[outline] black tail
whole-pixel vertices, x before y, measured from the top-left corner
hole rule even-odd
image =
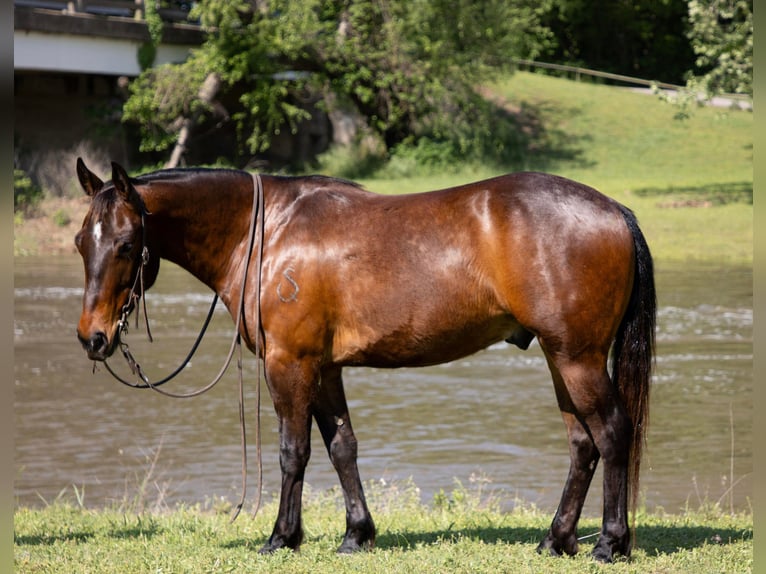
[[[629,503],[634,522],[638,496],[640,463],[648,425],[650,383],[652,374],[655,339],[656,311],[656,296],[652,256],[632,210],[621,206],[623,216],[633,237],[635,260],[635,273],[630,302],[621,323],[614,344],[612,358],[612,380],[619,390],[632,423],[633,433],[629,456],[628,485]]]

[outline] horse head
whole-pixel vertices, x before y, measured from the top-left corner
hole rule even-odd
[[[132,180],[120,165],[112,163],[112,182],[104,182],[86,167],[81,158],[77,159],[77,176],[84,191],[92,200],[80,230],[75,237],[75,244],[83,260],[85,271],[85,284],[82,310],[77,329],[77,335],[90,359],[102,361],[110,357],[119,342],[121,327],[143,293],[155,280],[159,266],[159,258],[155,256],[148,257],[147,234],[145,227],[145,205]]]

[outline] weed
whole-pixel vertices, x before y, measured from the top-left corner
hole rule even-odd
[[[21,215],[33,213],[43,196],[43,191],[38,185],[34,184],[32,180],[24,170],[14,168],[14,213]]]
[[[57,209],[52,215],[52,220],[55,225],[59,227],[65,227],[71,223],[71,218],[68,213],[65,209]]]

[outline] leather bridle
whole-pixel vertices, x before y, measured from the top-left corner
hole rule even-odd
[[[158,388],[177,376],[187,365],[196,351],[212,318],[219,297],[215,293],[211,306],[200,333],[187,356],[173,372],[156,382],[151,382],[133,356],[127,344],[122,339],[122,335],[128,332],[128,318],[132,310],[143,300],[144,316],[149,342],[153,341],[147,317],[144,281],[144,269],[149,261],[149,251],[146,239],[145,208],[141,205],[142,243],[141,257],[127,303],[123,306],[118,324],[119,345],[132,373],[140,379],[143,383],[133,383],[121,377],[104,361],[107,370],[118,381],[133,388],[142,389],[150,388],[163,395],[175,398],[187,398],[199,396],[210,390],[219,382],[230,365],[234,352],[238,351],[239,397],[239,408],[242,454],[242,493],[239,504],[235,508],[231,520],[236,519],[244,503],[246,491],[247,459],[244,411],[244,393],[241,339],[240,330],[244,316],[244,305],[246,285],[255,241],[258,234],[258,245],[256,261],[256,295],[254,351],[257,363],[256,394],[256,447],[258,459],[258,484],[257,501],[253,514],[257,513],[261,502],[262,478],[260,407],[260,343],[261,319],[260,315],[261,279],[265,217],[262,180],[259,174],[252,174],[254,194],[248,237],[248,244],[237,311],[235,332],[228,355],[220,371],[212,381],[203,387],[188,393],[174,393]]]

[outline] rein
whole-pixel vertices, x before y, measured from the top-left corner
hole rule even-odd
[[[226,359],[219,372],[210,383],[199,389],[186,393],[172,393],[159,387],[177,376],[187,365],[196,351],[212,318],[219,296],[215,294],[203,326],[189,353],[179,366],[170,374],[156,382],[151,382],[133,356],[127,344],[120,338],[120,349],[133,374],[141,379],[144,383],[132,383],[122,378],[104,361],[107,370],[118,381],[132,388],[143,389],[149,388],[163,395],[174,398],[187,398],[199,396],[212,389],[221,379],[228,368],[236,350],[238,355],[237,363],[239,386],[239,413],[241,437],[242,469],[242,494],[230,520],[234,521],[238,516],[245,502],[247,478],[247,443],[245,423],[242,348],[240,330],[243,324],[245,289],[257,230],[259,226],[259,243],[256,260],[256,309],[255,313],[256,333],[254,341],[257,368],[256,375],[256,443],[258,482],[257,498],[253,516],[257,514],[261,504],[262,492],[262,470],[260,404],[260,339],[261,319],[260,315],[261,281],[265,216],[262,181],[259,174],[252,174],[254,194],[248,237],[248,243],[235,324],[235,333]],[[118,332],[122,335],[128,332],[128,317],[133,308],[138,306],[139,300],[143,299],[144,316],[149,342],[153,341],[149,326],[144,287],[144,268],[150,259],[146,241],[145,209],[141,211],[143,245],[140,263],[127,303],[123,306],[118,324]],[[138,326],[138,311],[135,319]]]

